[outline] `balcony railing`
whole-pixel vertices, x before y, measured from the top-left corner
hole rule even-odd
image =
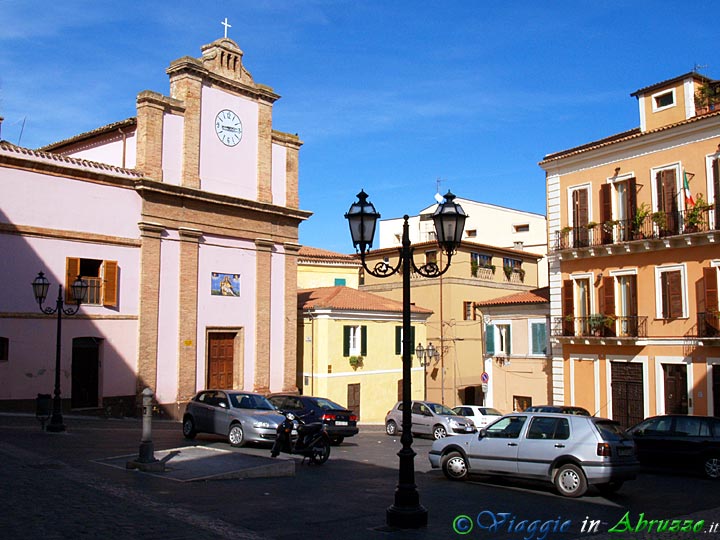
[[[698,312],[698,323],[697,325],[698,337],[720,337],[720,314],[717,312]]]
[[[552,333],[557,337],[647,337],[647,316],[609,316],[596,314],[588,317],[555,317]]]
[[[699,206],[683,211],[650,213],[644,216],[636,215],[636,219],[628,220],[613,220],[598,224],[592,223],[586,226],[568,227],[556,232],[553,247],[554,251],[606,245],[640,240],[664,238],[673,236],[718,230],[720,226],[717,212],[713,204],[709,206]]]

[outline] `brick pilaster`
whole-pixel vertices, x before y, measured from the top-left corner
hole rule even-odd
[[[172,97],[182,101],[185,107],[184,119],[181,182],[183,186],[200,189],[199,167],[200,157],[200,143],[202,83],[200,76],[186,72],[175,76],[171,80],[171,91]]]
[[[180,227],[179,231],[180,235],[180,264],[179,273],[180,277],[179,294],[179,317],[178,390],[178,402],[186,401],[197,391],[197,330],[199,241],[202,231]]]
[[[285,243],[285,325],[284,359],[282,392],[298,392],[298,348],[303,345],[297,342],[297,322],[298,310],[297,287],[297,260],[300,248],[300,244],[290,243]]]
[[[300,145],[287,145],[286,156],[286,206],[290,208],[299,208],[299,151]]]
[[[254,388],[255,392],[268,393],[270,388],[270,358],[271,295],[272,282],[271,265],[273,242],[267,239],[256,239],[256,311],[255,315],[256,319],[255,373]]]
[[[258,100],[258,164],[257,179],[258,183],[257,194],[259,202],[272,203],[272,104],[263,100]]]
[[[138,324],[139,328],[138,345],[138,373],[136,383],[136,395],[140,395],[144,388],[148,387],[155,391],[157,387],[157,369],[159,300],[161,249],[161,235],[164,229],[161,225],[147,222],[138,223],[141,234],[140,300]]]
[[[137,95],[137,120],[136,167],[145,177],[162,182],[162,140],[164,109],[161,96],[149,91],[144,91]]]

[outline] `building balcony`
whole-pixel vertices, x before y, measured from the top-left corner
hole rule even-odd
[[[588,317],[555,317],[551,334],[555,337],[577,337],[610,338],[630,338],[647,337],[647,316],[622,316],[595,314]]]
[[[698,337],[704,337],[713,338],[720,337],[720,314],[717,312],[698,312],[698,318],[697,329]]]
[[[553,252],[560,253],[567,251],[590,250],[599,247],[606,247],[612,252],[614,246],[623,246],[627,249],[633,246],[643,246],[647,249],[648,242],[667,244],[678,240],[681,245],[683,241],[690,245],[707,241],[714,241],[714,236],[720,227],[720,216],[713,205],[699,206],[683,211],[649,213],[643,216],[638,215],[632,220],[612,220],[599,224],[591,223],[585,226],[568,227],[556,232],[550,248]],[[712,235],[712,239],[708,240],[708,235]]]

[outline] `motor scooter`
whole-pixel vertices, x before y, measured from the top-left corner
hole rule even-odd
[[[309,458],[311,462],[319,465],[325,463],[329,458],[331,441],[325,425],[319,422],[305,423],[300,417],[296,417],[292,412],[284,412],[285,420],[277,426],[276,439],[271,451],[271,457],[277,457],[280,452],[291,454],[302,455],[304,459]],[[296,428],[297,438],[291,435]]]

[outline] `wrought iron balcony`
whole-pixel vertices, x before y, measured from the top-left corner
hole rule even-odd
[[[698,205],[688,210],[671,212],[637,213],[633,220],[612,220],[601,223],[590,223],[584,226],[572,227],[567,227],[555,232],[555,236],[552,249],[557,252],[566,250],[653,239],[665,238],[674,236],[713,231],[720,229],[720,216],[713,205]]]
[[[647,337],[647,316],[622,316],[595,314],[588,317],[555,317],[552,332],[553,336],[558,337]]]
[[[698,312],[698,321],[697,325],[698,337],[720,337],[720,314],[717,312]]]

